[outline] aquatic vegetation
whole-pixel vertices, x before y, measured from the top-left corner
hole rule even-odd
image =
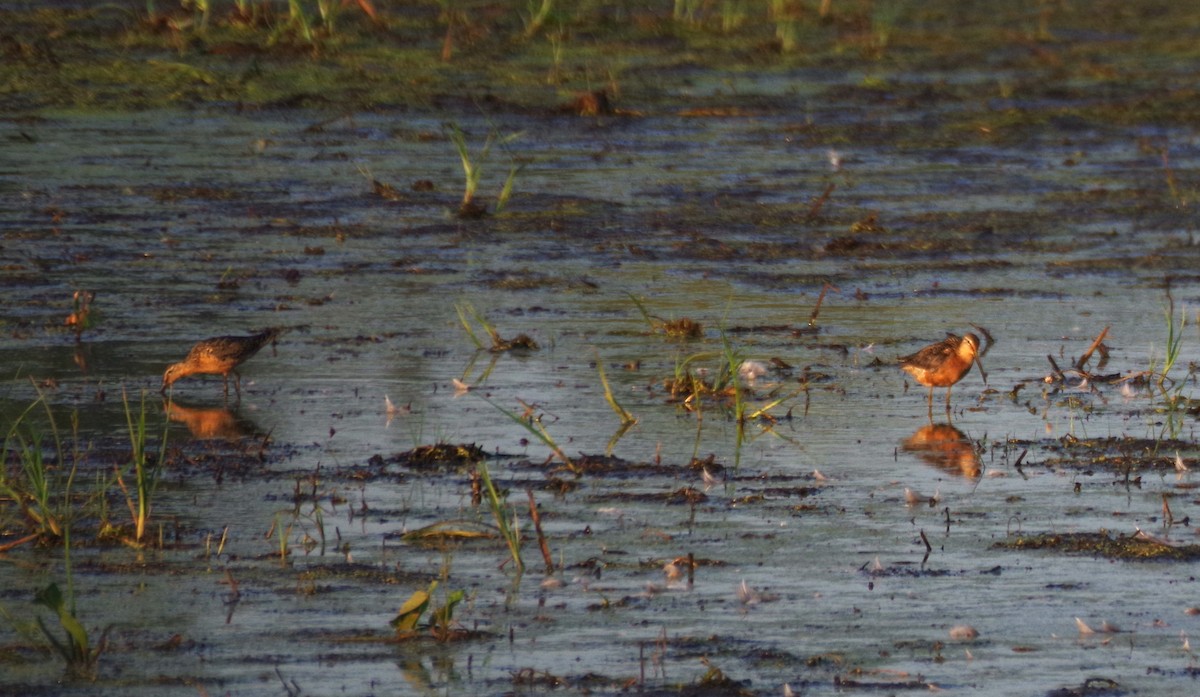
[[[54,582],[38,592],[35,598],[35,603],[48,609],[54,613],[64,633],[63,638],[59,638],[53,630],[47,626],[41,616],[37,617],[38,626],[66,664],[66,672],[69,679],[95,680],[97,676],[97,665],[100,654],[104,651],[107,645],[107,629],[101,636],[100,640],[95,646],[91,645],[87,631],[77,617],[73,601],[68,599]]]
[[[481,539],[494,539],[498,536],[496,529],[488,525],[468,520],[454,520],[452,521],[441,521],[406,532],[399,538],[406,543],[429,547],[434,547],[454,541],[463,541]]]
[[[458,589],[448,593],[443,604],[433,611],[429,627],[432,634],[440,641],[446,641],[454,637],[453,617],[455,608],[466,598],[465,591]]]
[[[322,25],[325,31],[331,36],[336,32],[337,20],[343,9],[351,4],[348,0],[316,0],[318,15],[320,16]],[[355,5],[372,20],[378,21],[378,16],[370,0],[354,0]]]
[[[694,684],[694,689],[703,694],[715,694],[734,695],[749,694],[747,690],[749,686],[748,682],[733,680],[707,658],[702,658],[701,663],[706,667],[706,671]]]
[[[685,317],[675,319],[663,320],[660,325],[660,329],[667,337],[678,340],[682,340],[697,339],[703,337],[703,325],[695,320]]]
[[[521,17],[525,26],[523,37],[528,40],[537,34],[551,17],[555,7],[555,0],[527,0],[527,13],[522,13]]]
[[[1164,387],[1169,375],[1179,358],[1183,337],[1183,332],[1187,324],[1186,309],[1180,308],[1178,325],[1175,320],[1174,301],[1168,293],[1168,305],[1164,312],[1167,326],[1165,352],[1162,368],[1158,371],[1160,388]]]
[[[48,531],[62,541],[63,569],[67,583],[65,595],[54,582],[37,592],[33,602],[53,611],[65,635],[60,639],[45,623],[41,616],[37,616],[37,623],[42,633],[64,660],[68,678],[95,680],[98,659],[106,645],[107,629],[95,647],[90,645],[88,632],[78,620],[75,600],[71,532],[73,519],[78,513],[71,508],[72,501],[71,489],[80,459],[80,453],[76,452],[66,480],[60,483],[62,490],[53,492],[59,501],[51,505],[49,478],[46,463],[29,449],[25,449],[22,456],[26,477],[35,492],[38,510],[34,512],[28,504],[21,504],[26,516],[39,523],[38,534],[43,535]],[[64,452],[54,419],[44,395],[39,393],[39,399],[24,412],[10,430],[10,437],[39,402],[43,404],[53,433],[60,466],[65,463]],[[0,469],[0,490],[7,495],[21,496],[22,492],[9,486],[11,479]],[[0,450],[0,466],[7,461],[9,442],[7,438],[4,448]],[[41,441],[35,438],[36,450],[40,453]],[[73,418],[73,426],[78,433],[77,420]]]
[[[258,105],[294,103],[317,99],[355,109],[381,104],[420,103],[442,95],[496,95],[523,106],[543,106],[554,97],[538,89],[556,57],[529,40],[555,24],[562,50],[577,51],[580,71],[567,65],[556,74],[583,90],[622,56],[650,68],[666,86],[685,77],[673,70],[682,51],[702,69],[795,65],[847,69],[873,61],[883,74],[898,64],[934,67],[973,65],[983,53],[1003,53],[1033,42],[1038,48],[1013,64],[1017,73],[1034,71],[1051,60],[1081,95],[1117,87],[1137,91],[1135,96],[1098,105],[1090,98],[1061,107],[1062,112],[1098,125],[1149,117],[1187,123],[1194,90],[1155,91],[1135,66],[1112,57],[1105,36],[1118,9],[1042,3],[1037,28],[1024,5],[1002,8],[964,26],[955,13],[899,2],[818,3],[772,0],[765,7],[740,0],[686,0],[616,11],[601,4],[570,6],[548,0],[526,0],[523,10],[501,12],[486,3],[470,0],[438,3],[430,8],[401,4],[378,8],[368,0],[291,0],[151,1],[132,27],[121,15],[88,7],[50,12],[16,9],[12,49],[16,103],[64,101],[74,105],[121,109],[166,106],[217,99]],[[1176,27],[1191,18],[1185,5],[1150,14],[1135,8],[1127,11],[1140,20],[1130,55],[1188,55],[1173,39]],[[979,108],[967,108],[946,123],[947,131],[1006,138],[1009,123],[1025,131],[1041,110],[991,105],[978,98]],[[171,49],[195,69],[202,66],[209,79],[174,81],[150,63]],[[1047,26],[1052,13],[1055,25],[1092,38],[1076,38],[1070,51],[1061,50]],[[1029,79],[1009,88],[1032,103],[1047,86]],[[910,137],[928,139],[930,129],[915,127]],[[387,80],[382,75],[420,75],[419,79]],[[938,90],[961,95],[982,86]],[[647,35],[669,35],[670,41],[644,41]],[[248,69],[246,55],[260,59]]]
[[[865,43],[864,55],[876,60],[881,59],[886,52],[897,29],[901,11],[901,3],[895,2],[875,2],[871,4],[870,29],[870,35]]]
[[[596,361],[597,370],[600,378],[604,393],[605,400],[620,419],[622,426],[630,426],[636,423],[638,419],[618,402],[615,397],[604,370],[603,364],[597,354]]]
[[[502,413],[515,423],[519,425],[549,448],[555,456],[559,458],[571,472],[578,472],[571,459],[560,447],[544,426],[541,415],[535,415],[537,407],[521,402],[526,409],[521,416],[500,406],[486,397],[480,396],[480,398]]]
[[[734,349],[727,336],[722,332],[722,344],[725,360],[725,381],[732,391],[733,401],[733,417],[735,424],[734,466],[735,470],[740,466],[742,450],[746,438],[745,428],[747,420],[746,414],[747,404],[746,397],[739,376],[744,357]]]
[[[673,374],[663,379],[662,384],[668,395],[670,401],[679,403],[683,408],[694,411],[700,409],[705,401],[721,404],[727,403],[734,394],[734,386],[729,379],[729,372],[721,370],[712,371],[700,366],[701,362],[725,357],[715,352],[707,351],[676,357]]]
[[[271,35],[268,45],[274,44],[289,31],[295,31],[307,44],[313,44],[317,41],[313,28],[313,23],[308,14],[299,0],[288,0],[288,10],[287,21],[278,25]]]
[[[75,452],[65,479],[58,474],[67,462],[66,451],[53,414],[45,397],[39,390],[39,398],[28,406],[11,424],[0,449],[0,493],[16,504],[30,533],[26,540],[35,538],[47,541],[67,538],[70,522],[74,515],[71,491],[82,454]],[[47,439],[32,420],[31,414],[41,404],[47,419],[54,461],[46,459]],[[20,466],[16,473],[6,471],[10,454],[14,455]],[[73,414],[72,427],[77,430],[79,422]]]
[[[294,524],[294,520],[284,524],[284,514],[278,511],[272,519],[272,524],[263,538],[269,540],[273,537],[277,537],[277,552],[279,560],[281,566],[287,566],[288,558],[291,553],[290,548],[290,540],[291,534]]]
[[[494,146],[503,147],[519,138],[522,134],[518,132],[501,136],[494,130],[489,132],[478,152],[473,157],[467,142],[467,135],[456,123],[446,122],[443,126],[460,159],[464,174],[464,189],[458,212],[460,218],[479,218],[487,213],[486,205],[480,203],[475,199],[483,172],[483,165],[487,160]],[[511,195],[515,180],[524,165],[516,163],[514,159],[496,200],[496,212],[501,212]]]
[[[611,455],[616,444],[639,420],[617,401],[608,380],[601,360],[597,354],[596,364],[606,401],[612,410],[617,414],[621,421],[620,425],[609,440],[606,449],[606,454]]]
[[[300,545],[304,550],[306,554],[312,554],[315,550],[321,556],[325,555],[328,541],[324,514],[324,510],[315,498],[311,503],[311,507],[307,512],[301,509],[301,503],[298,498],[293,513],[293,522],[301,525]],[[344,543],[337,550],[349,558],[349,543]],[[316,537],[311,533],[316,532]]]
[[[395,630],[398,637],[406,637],[414,634],[421,617],[428,608],[432,595],[438,585],[438,580],[433,580],[427,590],[417,590],[403,603],[396,616],[390,623]]]
[[[494,516],[501,538],[505,541],[515,568],[518,575],[523,571],[524,566],[521,556],[521,538],[520,525],[514,508],[510,516],[506,508],[505,501],[492,482],[486,462],[480,462],[477,467],[478,473],[488,505]]]
[[[1167,295],[1168,302],[1164,312],[1166,327],[1165,348],[1161,367],[1157,367],[1155,358],[1152,354],[1147,376],[1157,376],[1157,386],[1163,400],[1163,408],[1166,417],[1163,424],[1162,435],[1171,438],[1179,437],[1182,424],[1182,413],[1192,408],[1192,401],[1183,395],[1183,390],[1195,375],[1198,367],[1196,363],[1189,363],[1187,374],[1183,379],[1175,379],[1171,374],[1179,360],[1182,350],[1184,331],[1187,325],[1186,308],[1180,308],[1176,322],[1175,304],[1168,282]]]
[[[176,34],[187,34],[200,38],[212,38],[213,34],[228,28],[241,29],[243,34],[258,29],[266,29],[266,46],[274,46],[286,40],[298,39],[314,48],[337,34],[339,16],[352,4],[347,0],[287,0],[287,13],[281,14],[277,6],[269,0],[236,0],[226,12],[214,14],[214,0],[179,0],[180,11],[191,12],[191,17],[179,16],[171,12],[160,13],[152,0],[147,0],[145,22],[150,28],[162,27]],[[370,0],[354,0],[354,5],[373,22],[379,22],[379,16]]]
[[[416,637],[418,625],[422,617],[431,606],[433,595],[439,586],[439,580],[433,580],[427,589],[415,591],[402,605],[397,615],[389,624],[394,628],[396,640],[404,640]],[[438,641],[448,641],[456,636],[453,617],[455,609],[466,597],[465,591],[459,589],[447,593],[443,604],[435,608],[430,614],[426,627]]]
[[[151,511],[153,496],[165,463],[167,441],[165,427],[160,443],[160,449],[158,455],[152,459],[147,450],[148,427],[147,418],[146,391],[142,390],[139,413],[135,419],[130,407],[127,393],[122,389],[122,395],[132,451],[129,466],[133,468],[133,492],[126,486],[122,472],[117,470],[115,479],[125,497],[134,525],[133,543],[142,544]]]
[[[699,339],[703,337],[704,333],[703,325],[699,322],[686,317],[666,319],[650,313],[643,301],[630,293],[626,293],[639,311],[652,332],[661,333],[670,339],[680,341]]]
[[[204,558],[209,561],[215,557],[219,558],[224,553],[225,547],[229,540],[229,526],[227,525],[222,528],[221,535],[218,541],[215,549],[213,549],[213,537],[212,533],[206,534],[204,542]]]
[[[500,353],[512,350],[538,350],[538,343],[522,332],[512,339],[504,339],[490,322],[469,303],[456,303],[455,308],[461,325],[478,350],[487,350],[493,353]],[[489,337],[490,345],[486,345],[473,330],[471,323],[471,318],[478,322]]]
[[[733,401],[732,406],[734,420],[741,426],[746,422],[746,411],[747,405],[745,392],[739,379],[745,360],[744,356],[733,347],[726,334],[722,332],[721,336],[723,353],[725,360],[725,373],[722,377],[722,382],[728,385],[732,393]],[[741,441],[739,429],[739,443]]]
[[[774,37],[781,53],[789,54],[798,50],[801,46],[800,37],[802,18],[806,11],[799,3],[795,3],[788,0],[770,0],[768,10],[768,16],[774,27]]]
[[[21,465],[19,477],[5,474],[0,482],[0,491],[8,498],[16,502],[34,535],[45,538],[59,538],[63,533],[63,511],[58,504],[57,495],[43,451],[43,444],[40,437],[35,433],[25,436],[20,435],[15,425],[10,432],[0,453],[7,462],[9,452],[16,453]]]

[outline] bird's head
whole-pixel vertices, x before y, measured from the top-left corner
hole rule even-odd
[[[967,333],[962,339],[957,349],[961,358],[967,361],[971,361],[975,359],[980,345],[980,339],[973,333]]]
[[[163,378],[161,391],[164,392],[177,380],[185,376],[183,364],[179,363],[169,365],[163,374]]]

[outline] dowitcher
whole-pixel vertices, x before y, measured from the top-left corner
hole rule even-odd
[[[980,341],[974,333],[969,333],[962,337],[950,334],[943,340],[928,346],[915,353],[899,358],[900,366],[920,384],[929,387],[929,408],[932,415],[933,391],[935,387],[947,387],[946,407],[949,412],[951,387],[963,378],[970,370],[972,364],[976,359]]]
[[[164,392],[177,380],[194,374],[220,374],[224,381],[224,394],[228,396],[228,378],[231,372],[235,378],[235,389],[240,400],[240,375],[235,368],[253,356],[264,346],[275,339],[279,333],[279,329],[269,329],[250,336],[221,336],[209,338],[196,343],[189,352],[183,361],[168,366],[163,376],[162,391]]]

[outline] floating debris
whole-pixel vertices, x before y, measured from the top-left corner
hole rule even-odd
[[[756,360],[744,360],[738,367],[738,376],[745,382],[752,385],[759,379],[767,375],[770,367],[764,362]]]
[[[765,602],[769,602],[778,598],[769,594],[761,593],[749,586],[744,579],[736,589],[736,595],[738,599],[743,605],[750,606]]]

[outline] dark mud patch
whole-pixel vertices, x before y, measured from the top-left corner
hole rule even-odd
[[[485,274],[481,281],[483,285],[491,289],[507,291],[542,290],[552,290],[591,293],[596,291],[596,284],[584,278],[569,278],[527,269],[513,269],[502,273],[496,272]]]
[[[300,580],[306,583],[313,583],[320,581],[331,582],[335,581],[343,583],[349,582],[366,583],[384,586],[392,586],[416,583],[428,583],[428,575],[408,572],[397,569],[382,568],[377,565],[344,562],[307,563],[302,569],[302,576]]]
[[[1046,693],[1046,697],[1122,697],[1131,693],[1114,680],[1106,678],[1087,678],[1079,686],[1059,688]],[[1147,670],[1151,673],[1157,672],[1155,668],[1151,667]]]
[[[626,478],[663,477],[675,478],[688,471],[688,467],[666,463],[637,462],[610,455],[581,454],[572,458],[573,469],[579,476],[606,477],[621,479]],[[514,469],[524,470],[531,469],[543,469],[538,465],[528,459],[514,464]]]
[[[1049,468],[1066,468],[1090,473],[1103,472],[1126,477],[1139,472],[1156,472],[1177,471],[1179,461],[1186,467],[1195,462],[1195,457],[1182,458],[1179,453],[1193,453],[1196,444],[1187,441],[1167,438],[1152,439],[1123,436],[1099,438],[1084,438],[1068,435],[1057,440],[1039,443],[1014,441],[1015,445],[1025,448],[1037,448],[1049,454],[1042,460],[1026,460],[1024,466],[1043,466]]]
[[[232,443],[215,440],[205,441],[194,441],[183,447],[172,446],[165,462],[168,468],[180,476],[188,478],[199,477],[211,478],[216,484],[223,484],[228,480],[234,482],[290,476],[281,466],[312,451],[312,447],[277,444],[257,435],[240,439]]]
[[[927,568],[922,565],[903,563],[897,563],[886,567],[876,568],[869,566],[864,566],[860,572],[870,578],[930,578],[953,577],[964,577],[975,573],[971,571]]]
[[[364,659],[383,658],[396,658],[396,648],[402,648],[408,651],[427,651],[437,646],[447,646],[463,642],[492,640],[496,638],[492,633],[482,630],[456,627],[446,632],[429,628],[402,636],[365,632],[346,631],[342,632],[316,632],[311,636],[314,640],[346,645],[378,645],[395,647],[388,651],[375,654],[355,652],[347,654],[322,654],[322,659],[331,661],[360,661]]]
[[[662,503],[676,505],[689,505],[694,506],[708,501],[708,497],[704,492],[692,487],[683,487],[669,491],[637,493],[633,492],[615,492],[589,495],[588,500],[593,502]]]
[[[1166,561],[1189,562],[1200,559],[1200,545],[1190,544],[1178,545],[1140,533],[1128,535],[1114,535],[1107,532],[1090,533],[1046,533],[1037,535],[1021,536],[995,543],[993,548],[1015,550],[1044,550],[1076,555],[1087,555],[1112,559],[1134,561]]]
[[[474,443],[462,444],[439,443],[419,447],[385,458],[378,454],[371,457],[367,463],[368,467],[381,469],[389,465],[398,465],[412,470],[428,472],[452,470],[457,471],[472,469],[480,462],[488,458],[483,449]]]

